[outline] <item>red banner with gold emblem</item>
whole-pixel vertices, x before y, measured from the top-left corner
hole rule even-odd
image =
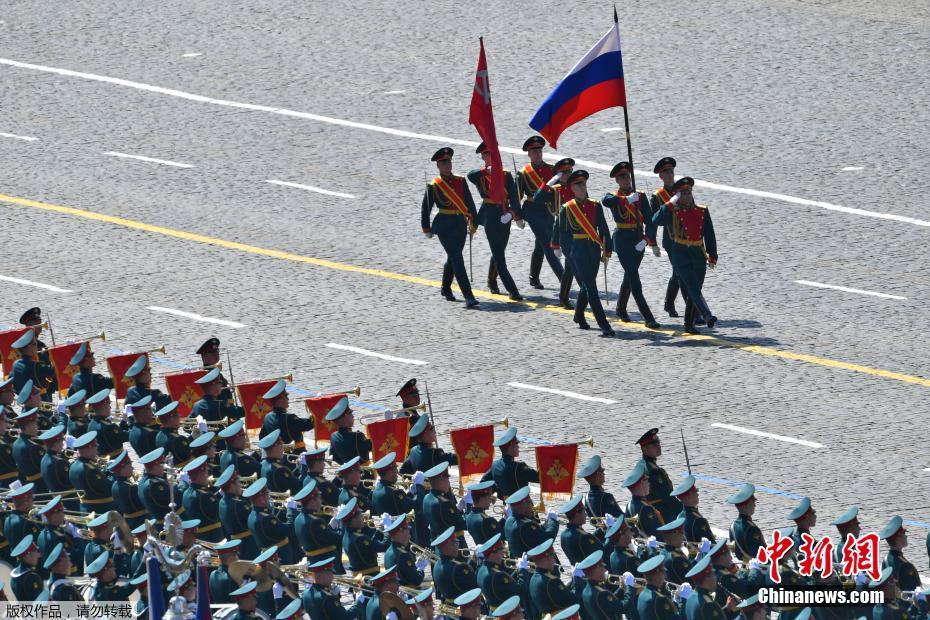
[[[540,446],[535,446],[536,465],[539,473],[541,495],[544,500],[549,499],[566,500],[570,499],[573,492],[576,476],[579,447],[577,443],[560,445]]]
[[[407,455],[408,435],[410,427],[407,419],[402,417],[394,419],[378,421],[365,425],[365,431],[372,443],[372,462],[377,461],[391,452],[396,452],[395,462],[402,463]]]
[[[107,366],[115,387],[117,399],[125,399],[129,388],[133,387],[135,383],[133,378],[126,377],[125,375],[130,366],[143,354],[134,352],[110,356],[106,358]]]
[[[0,354],[2,354],[2,362],[3,372],[6,377],[12,372],[13,365],[20,357],[17,351],[12,348],[12,344],[22,336],[28,330],[32,327],[24,327],[0,332]]]
[[[166,387],[171,399],[179,403],[177,411],[181,417],[187,417],[198,400],[202,399],[203,393],[200,385],[193,382],[205,375],[209,371],[201,369],[197,369],[164,375]]]
[[[453,449],[458,459],[460,483],[462,487],[475,481],[492,467],[494,453],[494,425],[485,425],[451,430],[450,436]]]
[[[314,418],[314,443],[317,445],[322,442],[329,442],[332,434],[338,429],[337,425],[333,422],[325,420],[325,416],[340,399],[345,396],[341,394],[333,394],[308,399],[304,401],[308,411]]]
[[[261,427],[266,414],[272,410],[272,406],[261,396],[276,384],[278,380],[257,380],[236,384],[236,388],[240,402],[245,412],[245,425],[247,429],[253,429]]]
[[[66,393],[70,387],[74,376],[79,373],[79,367],[70,365],[70,361],[83,342],[75,342],[51,347],[48,350],[49,360],[53,367],[55,373],[60,394]],[[87,398],[93,395],[87,394]]]

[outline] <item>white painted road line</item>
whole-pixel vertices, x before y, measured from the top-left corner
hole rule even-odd
[[[836,290],[846,292],[866,295],[889,299],[906,300],[906,297],[866,290],[859,289],[827,284],[803,280],[796,280],[795,283],[808,286],[819,288]]]
[[[23,285],[30,286],[47,290],[60,293],[69,293],[74,291],[68,289],[64,289],[51,285],[18,278],[0,275],[0,280]]]
[[[36,71],[106,83],[206,104],[249,110],[314,121],[340,126],[382,133],[388,135],[440,143],[476,147],[478,142],[443,136],[414,132],[281,108],[220,99],[124,79],[0,58],[0,64]],[[930,221],[889,213],[864,210],[771,192],[738,187],[698,180],[697,186],[714,190],[768,199],[802,206],[813,207],[859,216],[893,221],[930,228]],[[575,158],[576,166],[607,171],[611,170],[612,166]],[[522,149],[510,147],[501,147],[501,151],[519,155],[523,153]],[[653,172],[644,170],[635,170],[635,174],[645,177],[658,177]],[[562,154],[552,152],[546,157],[555,161],[562,158]]]
[[[841,169],[841,171],[860,171],[864,169],[863,167],[855,166],[846,166]]]
[[[123,153],[110,151],[111,152],[105,152],[104,155],[137,160],[180,168],[193,168],[193,165],[161,159]]]
[[[773,439],[805,446],[813,448],[823,448],[824,445],[816,442],[784,436],[727,424],[719,423],[712,423],[711,426],[751,435]]]
[[[390,95],[399,94],[403,94],[407,91],[403,90],[393,90],[389,91],[385,91],[383,94]]]
[[[616,404],[618,401],[604,398],[590,396],[574,392],[549,388],[527,384],[516,382],[510,382],[506,384],[512,387],[554,394],[585,401],[606,404]]]
[[[607,128],[602,128],[600,131],[607,133],[614,132],[624,131],[624,128],[620,127],[611,127]]]
[[[300,189],[317,193],[339,197],[343,198],[354,199],[354,195],[324,189],[313,186],[271,179],[265,181],[272,184]]]
[[[192,58],[202,56],[202,53],[186,53],[181,55],[183,56],[181,57],[188,58]]]
[[[238,322],[204,316],[199,314],[188,312],[170,308],[155,306],[149,306],[147,309],[158,312],[165,313],[202,322],[210,323],[238,329],[246,327],[246,325]]]
[[[28,136],[19,135],[8,133],[0,132],[0,137],[15,139],[25,141],[37,141],[39,138]]]
[[[427,365],[426,361],[398,357],[384,354],[364,349],[357,347],[332,343],[327,343],[325,347],[352,352],[371,357],[401,363],[413,365]]]

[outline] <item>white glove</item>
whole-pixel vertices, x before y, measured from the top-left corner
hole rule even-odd
[[[557,258],[562,258],[563,256],[561,249],[555,249],[554,252]]]
[[[56,411],[57,413],[62,414],[66,413],[67,409],[67,408],[61,401],[57,406]],[[126,410],[130,410],[130,409],[127,405]]]
[[[386,420],[390,420],[394,418],[394,412],[390,409],[386,409],[384,412],[384,419]]]
[[[554,521],[558,521],[559,516],[557,512],[551,509],[550,509],[547,514],[547,519]]]
[[[301,453],[299,460],[300,463],[305,466],[308,465],[308,461],[310,456],[309,452],[304,451],[306,452]]]
[[[151,541],[147,541],[143,546],[143,550],[149,553],[153,553],[154,547]]]
[[[708,553],[711,547],[710,541],[706,537],[702,537],[698,549],[700,553],[704,554]]]
[[[80,538],[80,532],[75,524],[68,522],[65,526],[65,531],[73,537],[76,538]]]
[[[670,204],[675,205],[680,200],[680,196],[681,196],[680,192],[677,192],[669,201]]]
[[[398,618],[397,614],[393,611],[391,611],[385,616],[385,620],[398,620]]]
[[[690,558],[691,553],[689,548],[685,545],[681,545],[680,549],[685,558]]]
[[[424,481],[425,479],[423,471],[416,471],[413,478],[413,485],[420,486],[424,486]]]
[[[69,434],[67,435],[66,436],[66,447],[69,449],[73,449],[73,445],[75,441],[75,437]]]
[[[112,535],[111,534],[111,539],[113,546],[114,551],[122,551],[124,548],[118,531],[114,531]]]
[[[503,224],[508,224],[513,218],[513,216],[509,211],[504,213],[500,216],[500,222]]]
[[[485,557],[485,555],[482,551],[478,550],[477,550],[475,554],[479,560],[480,558],[482,561]]]
[[[653,550],[657,549],[658,545],[658,542],[655,536],[651,536],[647,539],[647,543],[646,545],[649,549]]]
[[[331,590],[334,596],[338,598],[340,595],[342,590],[341,588],[338,584],[334,584],[331,586]]]
[[[464,501],[466,505],[473,505],[474,503],[472,492],[469,488],[465,494],[463,498],[463,502]]]
[[[686,582],[681,584],[677,591],[678,596],[682,600],[687,600],[690,595],[691,595],[693,590],[691,585]]]
[[[206,422],[202,416],[197,416],[197,424],[198,430],[202,433],[206,433],[208,429]]]
[[[429,558],[424,557],[420,557],[416,560],[415,565],[416,569],[422,572],[423,571],[430,566]]]
[[[634,555],[638,555],[638,553],[640,546],[636,539],[631,540],[631,548],[634,554]]]
[[[643,239],[635,245],[634,248],[637,252],[643,252],[647,244],[646,240],[644,239]]]
[[[629,195],[626,198],[628,202],[628,203],[633,204],[637,203],[639,199],[639,195],[640,196],[638,192],[634,192]]]
[[[523,553],[519,560],[516,567],[520,570],[529,569],[529,564],[528,555],[527,553]]]
[[[526,224],[525,220],[521,219],[515,221],[515,223],[519,229],[524,229]]]
[[[279,599],[283,598],[284,592],[283,587],[279,582],[275,582],[272,587],[274,599]]]
[[[860,572],[855,576],[855,581],[857,585],[864,585],[868,584],[870,580],[868,576],[865,572]]]
[[[605,523],[607,527],[608,528],[612,527],[616,522],[616,518],[612,515],[608,514],[606,514],[604,518],[605,519]]]
[[[389,513],[386,512],[381,514],[380,521],[382,529],[386,528],[391,525],[392,521],[391,517]]]
[[[715,270],[716,266],[716,263],[714,263],[708,262],[707,265],[708,268],[712,270]]]
[[[364,604],[367,599],[366,595],[362,592],[360,591],[356,597],[355,602],[358,604]]]
[[[550,187],[550,188],[553,187],[560,182],[560,176],[561,175],[557,174],[552,177],[551,177],[549,181],[546,182],[546,185]]]
[[[466,507],[466,501],[464,497],[457,502],[456,507],[459,511],[463,511]]]
[[[504,510],[504,514],[506,518],[510,518],[512,515],[512,511],[510,505],[505,505]]]
[[[655,257],[659,257],[662,255],[660,249],[658,245],[654,245],[650,247],[653,254]]]
[[[299,505],[297,501],[293,498],[289,498],[287,501],[286,506],[289,509],[298,509]]]
[[[337,518],[334,516],[329,522],[329,527],[334,530],[340,530],[341,528],[341,520]]]
[[[179,477],[179,481],[189,485],[190,482],[189,472],[182,472]]]
[[[580,568],[579,567],[579,563],[576,563],[573,568],[572,575],[574,577],[584,577],[584,571]]]
[[[925,601],[926,599],[926,595],[924,590],[918,588],[914,590],[913,595],[915,600],[920,601]]]
[[[625,586],[630,587],[634,585],[635,581],[634,577],[631,572],[628,571],[623,573],[623,582]]]
[[[434,233],[430,231],[429,232],[425,232],[424,235],[425,235],[427,239],[432,239],[434,235]]]
[[[750,571],[755,570],[762,570],[763,564],[756,559],[754,558],[749,561],[749,562],[748,566]]]

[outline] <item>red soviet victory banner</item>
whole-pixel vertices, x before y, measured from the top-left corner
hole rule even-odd
[[[483,38],[480,38],[480,50],[474,88],[469,113],[469,123],[474,125],[490,154],[491,160],[490,180],[488,191],[490,200],[505,205],[506,199],[505,177],[496,134],[490,93],[487,63],[483,43]]]
[[[197,370],[189,370],[165,375],[166,388],[171,398],[179,403],[178,408],[179,415],[186,418],[190,413],[195,403],[204,395],[200,385],[193,382],[205,375],[209,371],[201,369]]]
[[[308,399],[304,401],[308,411],[314,418],[314,442],[315,446],[322,442],[329,442],[332,434],[339,427],[333,422],[325,420],[325,416],[339,400],[346,396],[341,394],[333,394]]]
[[[0,332],[0,354],[2,354],[2,362],[3,372],[6,377],[12,372],[13,365],[20,357],[17,351],[12,348],[12,344],[22,336],[28,330],[32,327],[24,327]]]
[[[266,414],[272,410],[271,405],[261,396],[277,383],[277,380],[257,380],[236,384],[236,388],[240,402],[245,412],[245,425],[247,429],[260,428]]]
[[[73,376],[79,373],[79,369],[75,366],[70,365],[70,361],[83,342],[75,342],[51,347],[48,349],[49,359],[53,367],[56,377],[59,393],[66,393],[72,384]]]
[[[404,461],[407,451],[409,424],[405,416],[395,419],[378,421],[365,425],[365,431],[372,443],[372,461],[377,461],[391,452],[395,452],[395,462],[400,463]]]
[[[494,438],[494,425],[485,425],[451,430],[450,436],[453,449],[458,459],[460,488],[476,480],[491,468],[493,462],[494,450],[493,446]]]
[[[566,500],[570,499],[573,492],[577,465],[579,447],[577,443],[560,445],[540,446],[535,446],[536,464],[540,479],[541,500],[551,499]]]
[[[126,372],[129,368],[140,356],[144,354],[134,352],[108,356],[106,359],[107,366],[115,387],[117,399],[125,399],[129,388],[134,386],[134,379],[125,376]]]

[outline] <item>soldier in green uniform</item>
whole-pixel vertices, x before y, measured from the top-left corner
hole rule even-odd
[[[411,527],[407,513],[384,517],[382,523],[383,532],[390,541],[390,546],[384,553],[383,563],[386,568],[396,567],[399,582],[402,586],[419,588],[425,578],[425,570],[430,566],[429,559],[425,557],[415,557],[409,547],[411,536]]]
[[[555,511],[550,510],[544,524],[539,523],[530,495],[530,490],[528,486],[524,486],[509,496],[506,500],[511,512],[504,525],[504,536],[507,542],[511,557],[519,557],[530,549],[538,546],[548,539],[554,540],[558,533],[559,528],[558,515]]]
[[[96,460],[98,456],[97,443],[97,431],[91,430],[73,441],[73,447],[78,453],[78,459],[74,461],[70,468],[69,477],[72,486],[81,493],[81,510],[88,513],[93,512],[105,512],[116,508],[112,494],[112,480],[107,472],[97,467]]]
[[[229,620],[256,620],[260,617],[256,614],[257,605],[258,601],[257,596],[257,581],[247,581],[240,587],[230,593],[237,607],[236,613],[229,617]]]
[[[662,157],[654,167],[654,171],[659,177],[664,186],[655,191],[650,199],[651,213],[655,214],[662,206],[670,201],[675,192],[674,186],[676,161],[671,157]],[[676,318],[680,316],[675,308],[675,303],[679,290],[679,282],[674,270],[670,252],[671,238],[667,226],[663,231],[662,247],[666,250],[673,271],[668,281],[664,304],[664,308],[670,317]]]
[[[50,363],[38,357],[38,342],[33,331],[29,330],[12,343],[11,348],[17,351],[20,357],[13,365],[11,373],[15,393],[21,392],[27,381],[31,381],[40,391],[43,402],[51,402],[53,393],[57,390],[57,379],[53,368]]]
[[[734,542],[737,559],[744,563],[756,558],[757,553],[760,546],[765,546],[764,538],[761,531],[752,519],[756,506],[756,500],[754,495],[755,489],[754,485],[747,483],[734,494],[727,499],[728,503],[733,504],[739,512],[738,516],[731,526],[729,532],[729,539]]]
[[[330,453],[334,461],[339,464],[343,464],[355,457],[359,457],[362,465],[367,465],[370,461],[370,455],[372,448],[372,443],[363,433],[352,430],[354,423],[354,416],[347,397],[342,397],[325,416],[326,421],[334,422],[339,429],[333,433],[330,440]]]
[[[530,263],[530,285],[534,288],[542,290],[544,288],[539,278],[544,257],[560,282],[565,271],[550,245],[554,216],[545,203],[537,203],[534,199],[536,194],[555,174],[554,167],[543,161],[542,151],[546,141],[541,136],[533,136],[524,141],[523,148],[531,161],[518,171],[516,179],[519,194],[523,197],[522,210],[523,217],[529,225],[535,237],[535,242]]]
[[[506,249],[510,234],[511,221],[515,219],[520,227],[523,227],[517,190],[511,171],[504,170],[505,179],[506,203],[494,202],[490,195],[491,169],[491,154],[483,142],[475,149],[484,161],[484,166],[470,171],[466,177],[476,186],[482,201],[478,214],[477,223],[484,228],[492,256],[488,272],[488,286],[491,293],[500,294],[497,284],[498,275],[513,301],[523,300],[506,264]]]
[[[79,373],[73,377],[68,393],[69,396],[79,390],[84,389],[89,396],[95,394],[105,389],[114,389],[112,378],[93,372],[96,363],[93,352],[86,341],[80,345],[70,361],[70,365],[79,367]]]
[[[656,463],[662,452],[661,443],[658,437],[658,428],[652,428],[642,435],[637,441],[642,453],[642,462],[648,471],[650,490],[647,496],[647,503],[655,508],[662,520],[666,523],[675,519],[682,510],[682,503],[676,498],[671,496],[673,486],[669,477],[665,470]]]
[[[293,600],[287,605],[275,616],[275,620],[303,620],[304,616],[303,608],[301,598]]]
[[[136,538],[135,548],[130,557],[130,576],[137,576],[144,573],[146,569],[145,562],[147,552],[145,548],[148,538],[146,527],[147,524],[155,525],[155,519],[148,519],[142,524],[131,530],[131,534]]]
[[[500,458],[493,461],[491,469],[482,476],[481,481],[493,480],[500,498],[505,501],[508,496],[527,484],[539,482],[539,473],[521,461],[517,461],[520,451],[516,427],[510,427],[499,437],[494,441],[493,446],[499,448],[501,453]]]
[[[250,477],[259,473],[261,469],[261,463],[256,453],[248,451],[248,439],[244,427],[244,419],[238,419],[227,427],[219,431],[217,436],[225,441],[226,448],[220,456],[220,469],[224,470],[232,464],[241,477]]]
[[[87,391],[82,389],[75,392],[59,403],[67,410],[67,424],[68,434],[76,438],[81,436],[87,432],[89,422],[86,407],[86,399]]]
[[[275,583],[272,588],[263,592],[259,592],[257,596],[257,606],[259,610],[270,616],[274,615],[283,605],[285,596],[283,588],[280,584]],[[262,551],[254,560],[254,563],[267,572],[270,565],[280,566],[277,546],[273,545]]]
[[[439,556],[432,569],[433,581],[437,596],[445,604],[452,605],[457,597],[467,591],[478,587],[476,573],[468,563],[458,559],[459,544],[455,535],[455,527],[450,527],[431,540],[431,546],[435,549]]]
[[[329,527],[328,519],[319,514],[322,507],[322,496],[315,480],[311,479],[293,498],[299,505],[300,509],[294,520],[294,531],[297,543],[309,562],[315,562],[320,559],[331,555],[335,557],[336,569],[337,574],[344,574],[342,563],[342,533],[338,530]]]
[[[71,484],[69,477],[70,462],[64,453],[65,437],[65,426],[61,424],[46,431],[37,437],[44,444],[45,452],[41,461],[42,480],[49,492],[66,494],[70,497],[64,501],[68,510],[77,512],[80,508],[77,498],[73,494],[74,488]]]
[[[133,586],[139,594],[139,598],[134,607],[134,617],[140,620],[149,620],[148,578],[147,573],[143,572],[129,581],[129,585]]]
[[[452,605],[459,608],[459,617],[463,620],[478,620],[481,615],[481,607],[484,603],[480,588],[476,588],[466,592],[455,599]]]
[[[563,158],[555,163],[553,169],[553,176],[537,190],[533,197],[533,202],[538,205],[545,205],[552,217],[549,246],[557,258],[562,256],[562,250],[565,250],[565,266],[560,280],[559,301],[560,306],[567,309],[574,309],[569,297],[572,283],[575,278],[575,273],[568,250],[571,243],[571,238],[560,239],[557,219],[562,204],[575,198],[568,182],[575,163],[572,158]]]
[[[212,431],[202,432],[190,441],[191,455],[192,460],[202,455],[207,457],[207,470],[209,475],[214,477],[219,475],[219,461],[217,451],[216,433]]]
[[[11,423],[15,421],[16,413],[11,405],[16,400],[16,392],[12,376],[8,376],[5,380],[0,380],[0,413],[5,418],[7,423]]]
[[[164,449],[173,458],[175,467],[183,467],[190,458],[189,438],[179,433],[180,419],[177,409],[178,405],[177,401],[173,401],[166,406],[156,411],[154,415],[160,425],[160,429],[156,437],[156,446]]]
[[[98,452],[102,457],[113,458],[123,450],[123,445],[128,439],[128,426],[124,420],[118,424],[110,420],[111,410],[110,389],[104,389],[86,399],[86,403],[92,407],[93,413],[88,425],[88,431],[96,431],[97,435]]]
[[[624,271],[619,292],[616,313],[622,321],[629,322],[630,318],[627,312],[627,304],[631,293],[635,301],[646,326],[656,330],[659,326],[643,294],[639,272],[639,268],[647,246],[651,248],[654,255],[660,254],[655,241],[656,230],[651,217],[651,209],[645,195],[634,191],[632,185],[632,165],[628,162],[620,162],[613,167],[609,175],[619,184],[616,192],[606,194],[602,200],[603,206],[609,209],[613,217],[615,228],[612,239],[614,249],[617,254]]]
[[[589,486],[589,490],[584,496],[584,502],[588,515],[592,517],[602,517],[609,515],[616,517],[622,516],[624,510],[618,505],[612,493],[604,491],[605,475],[600,455],[594,455],[588,461],[578,472],[576,477],[585,480]]]
[[[313,582],[305,588],[301,597],[304,609],[310,618],[325,620],[355,620],[364,609],[367,598],[361,591],[357,594],[354,605],[347,610],[341,605],[338,586],[333,586],[333,568],[335,561],[335,557],[328,557],[317,562],[311,563],[308,567],[313,576]]]
[[[839,541],[835,548],[833,557],[834,563],[842,563],[842,550],[843,544],[849,535],[858,538],[861,532],[858,516],[859,510],[858,506],[852,506],[830,523],[837,528],[839,535]]]
[[[879,534],[880,539],[885,541],[890,549],[883,562],[883,568],[890,566],[893,570],[893,578],[903,591],[913,591],[921,586],[920,577],[914,565],[905,558],[903,550],[908,543],[906,530],[903,526],[903,521],[899,515],[891,518]]]
[[[358,502],[360,511],[366,512],[370,510],[370,500],[371,490],[361,484],[362,474],[360,466],[359,457],[356,456],[342,464],[338,466],[335,472],[337,477],[341,482],[341,490],[339,498],[339,504],[343,505],[351,499],[355,499]]]
[[[898,583],[895,577],[895,568],[892,566],[887,566],[883,569],[879,579],[869,582],[869,589],[883,592],[884,596],[884,602],[873,606],[871,616],[872,620],[906,620],[910,617],[906,611],[899,603]]]
[[[223,530],[226,538],[234,540],[241,540],[241,545],[238,552],[242,559],[251,561],[259,554],[260,550],[250,529],[248,520],[252,505],[250,501],[242,497],[242,489],[238,473],[233,465],[228,465],[214,483],[221,496],[218,507]]]
[[[197,533],[197,538],[209,542],[218,542],[223,539],[223,533],[219,510],[219,497],[216,488],[210,485],[207,467],[207,455],[201,455],[191,460],[182,470],[190,477],[190,483],[184,492],[182,501],[185,517],[202,521]]]
[[[79,591],[68,578],[71,576],[72,570],[71,560],[62,543],[58,543],[46,556],[43,566],[50,576],[48,580],[49,600],[61,602],[84,602],[85,600]]]
[[[132,413],[132,419],[128,433],[128,441],[138,456],[150,452],[156,448],[156,440],[158,428],[154,423],[152,408],[152,395],[146,395],[134,400],[126,399],[126,410]]]
[[[113,480],[111,491],[113,496],[117,511],[125,518],[129,527],[134,528],[143,524],[147,514],[147,510],[139,497],[138,488],[132,479],[133,473],[133,464],[128,452],[124,450],[109,462],[108,468]]]
[[[262,461],[260,476],[268,480],[268,489],[274,493],[282,493],[287,492],[293,494],[300,490],[301,486],[299,478],[295,474],[290,463],[283,460],[284,447],[281,438],[281,433],[279,429],[275,430],[261,438],[258,445],[264,454]]]
[[[625,610],[624,599],[618,595],[622,592],[605,586],[607,572],[603,559],[603,550],[598,550],[591,553],[583,559],[576,563],[575,569],[581,571],[584,576],[584,585],[582,593],[582,602],[585,612],[585,617],[591,620],[609,620],[620,618]]]
[[[717,542],[706,518],[699,511],[699,494],[695,477],[690,474],[670,493],[671,497],[677,498],[681,502],[683,509],[681,514],[685,519],[685,539],[690,542],[700,543],[704,538],[713,543]]]
[[[478,545],[483,544],[496,534],[503,534],[503,521],[487,514],[494,500],[495,484],[492,480],[471,484],[466,487],[466,508],[465,517],[466,527],[474,542]]]
[[[811,535],[811,529],[816,525],[816,512],[811,505],[811,501],[809,497],[803,497],[795,508],[788,514],[788,519],[795,521],[795,527],[791,535],[795,548],[799,548],[803,543],[802,534],[806,534]]]
[[[340,492],[339,488],[333,481],[326,478],[324,474],[326,463],[325,459],[327,447],[324,447],[308,450],[301,455],[301,461],[306,469],[305,473],[302,480],[302,484],[306,485],[310,479],[315,480],[322,497],[322,505],[335,507],[339,504],[338,500]]]
[[[18,467],[19,481],[24,484],[32,483],[36,493],[44,493],[48,490],[42,477],[41,464],[45,449],[35,440],[38,432],[38,412],[36,407],[19,412],[16,421],[20,428],[19,436],[13,444],[12,452],[14,460]]]
[[[239,560],[239,549],[241,545],[241,540],[234,539],[222,541],[213,547],[219,558],[220,565],[210,572],[209,578],[210,604],[232,604],[231,592],[239,587],[229,574],[228,569],[231,564]]]
[[[653,220],[655,224],[664,226],[670,236],[669,257],[673,262],[675,274],[678,278],[686,301],[685,328],[688,333],[698,333],[694,322],[699,312],[709,328],[713,328],[717,320],[710,310],[702,293],[702,289],[707,268],[715,269],[718,259],[716,239],[709,209],[694,202],[692,191],[694,180],[688,176],[676,181],[674,188],[677,194],[667,203],[662,205],[654,215]]]
[[[753,568],[739,570],[733,559],[726,539],[721,539],[708,552],[714,570],[717,578],[717,602],[723,606],[726,606],[727,597],[733,594],[743,599],[757,593],[759,589],[764,583],[765,576],[761,564],[756,568],[757,561],[750,562]],[[736,612],[731,611],[726,615],[731,616]]]
[[[295,414],[288,412],[289,401],[286,389],[286,383],[282,380],[278,380],[262,397],[272,406],[272,410],[264,417],[259,436],[264,437],[274,430],[280,430],[282,442],[286,444],[293,443],[295,448],[302,450],[305,446],[303,438],[303,434],[313,429],[314,421],[313,417],[299,417]]]
[[[16,480],[19,474],[18,466],[13,457],[13,448],[16,438],[9,431],[9,418],[2,412],[0,412],[0,491],[7,489],[12,481]],[[6,390],[7,386],[12,388],[12,379],[8,379],[0,383],[0,391]]]
[[[415,497],[409,494],[404,490],[396,486],[399,474],[396,462],[396,452],[390,452],[373,464],[372,468],[378,473],[378,481],[370,494],[371,514],[376,515],[396,515],[405,514],[416,509]]]
[[[724,608],[716,601],[717,583],[716,575],[711,565],[711,559],[709,554],[698,560],[686,575],[689,583],[693,584],[694,590],[686,597],[685,614],[687,620],[727,620],[727,612],[735,614],[739,600],[734,596],[728,597]]]
[[[451,526],[456,537],[462,547],[466,546],[464,538],[466,527],[463,511],[464,501],[457,501],[451,490],[449,467],[448,462],[442,462],[424,473],[424,477],[430,482],[430,490],[423,502],[423,512],[426,517],[431,537],[436,538]]]
[[[625,573],[637,574],[637,567],[639,560],[632,546],[633,532],[624,518],[615,518],[613,522],[604,533],[605,547],[605,553],[609,554],[608,559],[609,573],[621,575]]]
[[[369,583],[374,592],[367,604],[365,609],[364,620],[384,620],[385,616],[381,610],[381,595],[385,593],[397,594],[399,590],[399,582],[396,567],[390,567],[383,570],[370,578]],[[395,616],[402,611],[409,612],[409,608],[400,609],[389,605],[387,611]]]
[[[436,440],[436,434],[435,429],[430,422],[429,417],[424,415],[420,417],[408,433],[412,443],[414,444],[402,466],[400,472],[406,474],[411,474],[417,471],[425,471],[444,461],[451,465],[458,465],[457,455],[447,453],[442,449],[435,446]]]
[[[151,397],[150,403],[154,403],[154,408],[159,409],[167,405],[171,400],[170,396],[157,389],[151,389],[152,374],[148,354],[141,354],[126,371],[124,377],[133,381],[134,385],[127,390],[125,400],[126,404],[136,402],[147,396]]]
[[[692,566],[688,556],[684,554],[681,547],[684,543],[684,535],[685,517],[680,517],[656,529],[664,544],[664,548],[659,552],[666,556],[665,565],[668,579],[673,583],[680,584],[685,582],[685,576]]]
[[[349,560],[348,567],[352,572],[354,576],[375,574],[379,571],[378,553],[385,552],[390,545],[390,541],[384,538],[381,532],[370,527],[364,525],[364,516],[358,505],[356,498],[351,498],[335,516],[335,521],[342,524],[343,530],[343,548]]]
[[[222,396],[225,389],[219,368],[213,368],[194,382],[201,386],[203,397],[195,403],[189,417],[196,418],[201,417],[208,422],[231,421],[243,418],[244,414],[242,407],[236,406],[232,400],[224,400]]]
[[[499,618],[503,620],[522,620],[525,618],[523,606],[520,597],[515,595],[506,600],[491,612],[491,618]]]
[[[47,557],[57,544],[61,544],[69,556],[73,573],[82,574],[84,569],[84,549],[86,541],[82,538],[80,530],[72,523],[66,522],[65,509],[61,496],[56,496],[38,511],[37,516],[41,519],[43,527],[36,538],[41,557]]]
[[[246,489],[242,494],[244,498],[251,500],[253,507],[248,519],[248,526],[259,548],[266,548],[277,545],[282,564],[291,564],[296,562],[296,544],[291,539],[292,529],[283,510],[274,510],[270,502],[270,496],[267,486],[267,481],[263,478],[259,478]]]
[[[502,534],[495,534],[483,544],[477,547],[476,552],[483,559],[477,572],[477,582],[488,605],[493,609],[500,605],[506,600],[513,596],[522,596],[528,593],[531,574],[528,568],[528,560],[522,560],[516,571],[512,571],[504,567],[503,560],[506,554],[506,550]]]
[[[593,534],[586,532],[583,528],[587,518],[581,495],[576,495],[560,507],[559,513],[565,516],[567,524],[560,536],[560,546],[571,564],[575,564],[587,558],[596,551],[602,548],[602,543]]]
[[[171,493],[171,485],[165,477],[165,448],[157,448],[152,451],[141,456],[140,462],[145,470],[138,484],[138,492],[139,498],[150,516],[155,519],[157,524],[162,524],[165,516],[170,511]],[[180,507],[181,497],[175,494],[174,501],[178,506],[182,512],[184,507]]]
[[[43,590],[42,578],[37,570],[39,559],[39,553],[32,534],[27,534],[16,546],[11,553],[12,557],[18,562],[11,574],[11,587],[16,601],[22,602],[35,601]]]
[[[658,528],[665,523],[660,513],[648,500],[650,489],[649,471],[643,460],[640,460],[624,481],[623,486],[628,489],[632,497],[625,509],[624,516],[629,519],[638,518],[637,528],[648,536],[657,536]]]
[[[111,561],[116,565],[119,576],[129,576],[131,559],[125,551],[125,546],[118,536],[113,536],[113,530],[108,519],[108,513],[104,512],[89,522],[87,526],[93,537],[86,545],[84,549],[84,563],[89,565],[104,552],[109,552]]]
[[[47,430],[53,426],[53,417],[46,409],[45,404],[42,399],[42,393],[33,383],[31,379],[26,382],[21,391],[16,397],[16,402],[20,407],[21,411],[37,408],[38,412],[37,425],[40,432]]]
[[[581,601],[584,583],[581,579],[573,579],[571,587],[566,586],[561,580],[555,550],[553,546],[554,539],[548,539],[525,552],[528,560],[534,563],[535,569],[530,580],[528,603],[532,605],[531,609],[532,617],[538,617],[544,614],[556,612]],[[515,554],[511,547],[511,555]]]
[[[765,604],[758,601],[758,593],[741,601],[737,606],[740,613],[739,620],[764,620],[769,617]]]
[[[421,416],[416,410],[412,408],[421,404],[420,394],[417,385],[417,379],[413,378],[405,382],[395,395],[401,398],[401,409],[409,409],[404,415],[407,417],[410,428],[414,426]],[[395,412],[395,417],[401,413]],[[411,444],[410,448],[414,447]]]
[[[642,575],[646,582],[646,586],[639,594],[637,600],[637,612],[640,620],[683,620],[683,616],[666,592],[665,555],[658,554],[641,563],[637,568],[638,572]]]
[[[3,524],[3,534],[9,544],[9,548],[15,550],[26,537],[30,536],[32,540],[37,540],[41,528],[39,524],[31,519],[29,515],[33,505],[34,484],[28,483],[8,492],[4,497],[13,502],[13,510],[7,514]],[[13,552],[11,557],[15,558],[19,556]]]

